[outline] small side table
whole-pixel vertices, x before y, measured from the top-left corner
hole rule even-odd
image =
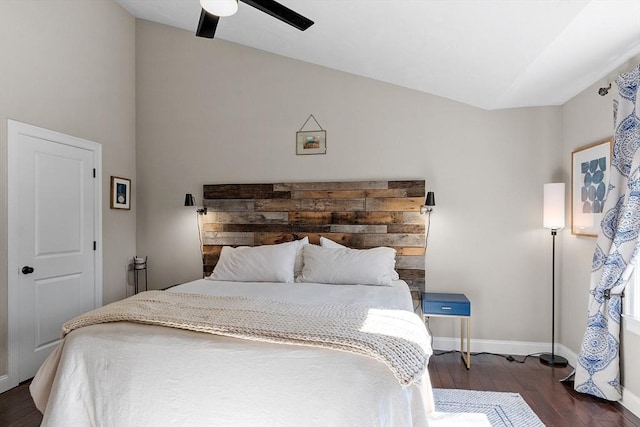
[[[428,317],[449,317],[460,318],[460,349],[462,358],[465,363],[467,369],[470,369],[470,349],[471,317],[471,304],[467,297],[463,294],[439,293],[432,293],[422,292],[422,302],[423,320],[427,321]],[[465,327],[466,322],[466,352],[464,347]]]
[[[145,291],[148,291],[147,276],[147,264],[148,258],[146,255],[144,258],[140,257],[134,257],[133,260],[134,282],[134,292],[136,295],[139,291],[139,278],[138,276],[140,272],[144,271],[145,285]]]

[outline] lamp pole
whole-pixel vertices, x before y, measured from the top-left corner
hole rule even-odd
[[[552,240],[552,346],[551,361],[555,360],[555,243],[557,232],[556,228],[551,230]]]
[[[540,362],[546,365],[553,366],[563,367],[567,366],[568,362],[564,357],[558,356],[555,355],[555,240],[557,233],[557,229],[551,229],[552,241],[552,350],[551,354],[545,353],[540,355]]]

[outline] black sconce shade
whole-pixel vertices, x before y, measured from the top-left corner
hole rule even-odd
[[[186,193],[185,198],[184,206],[187,207],[191,207],[196,206],[195,200],[195,199],[191,193]],[[202,214],[206,215],[207,213],[207,208],[208,207],[204,206],[203,207],[199,209],[196,207],[196,211],[198,214]]]
[[[435,201],[435,197],[434,192],[430,191],[428,192],[427,193],[425,203],[426,206],[430,206],[432,207],[436,205]]]

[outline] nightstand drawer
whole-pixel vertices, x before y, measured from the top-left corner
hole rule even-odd
[[[423,293],[423,312],[426,316],[430,314],[435,315],[468,316],[470,316],[470,301],[462,294],[430,293]]]

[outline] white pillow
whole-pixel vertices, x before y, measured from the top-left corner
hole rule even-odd
[[[297,243],[296,250],[296,256],[294,268],[294,279],[300,276],[303,266],[303,247],[309,244],[309,239],[305,236],[304,238],[299,240],[295,241]]]
[[[330,248],[345,248],[346,246],[340,244],[329,239],[325,238],[321,236],[320,239],[320,246]]]
[[[311,245],[303,246],[304,264],[300,281],[305,282],[336,284],[361,284],[390,286],[394,276],[395,256],[395,249],[383,247],[364,250],[345,248],[330,248]]]
[[[249,247],[245,246],[235,248],[227,246],[223,247],[218,261],[212,273],[207,279],[221,281],[260,282],[294,282],[294,267],[296,260],[296,256],[299,245],[298,241],[280,244]]]
[[[347,248],[347,247],[336,242],[332,240],[322,237],[320,237],[320,244],[322,247],[331,248]],[[400,278],[399,277],[398,273],[394,269],[392,275],[392,280],[397,280]],[[395,258],[394,260],[394,266],[395,268]]]

